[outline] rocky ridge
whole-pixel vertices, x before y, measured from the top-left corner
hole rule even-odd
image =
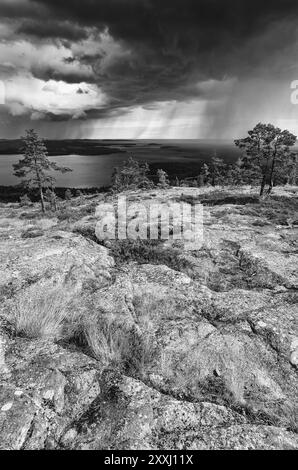
[[[128,261],[119,263],[111,246],[96,243],[93,233],[96,221],[94,213],[72,222],[47,219],[22,218],[23,210],[16,205],[3,205],[0,209],[0,322],[1,328],[0,357],[0,447],[4,449],[298,449],[297,384],[298,350],[297,305],[298,301],[297,194],[281,194],[275,206],[251,201],[244,204],[244,194],[232,201],[215,195],[205,204],[204,243],[200,250],[186,251],[181,246],[173,247],[166,243],[158,249],[171,250],[172,255],[146,263],[135,255]],[[152,201],[197,200],[203,197],[199,189],[175,188],[148,192],[128,192],[127,199],[148,204]],[[58,305],[64,309],[63,320],[50,329],[40,325],[40,312],[45,311],[44,303],[40,304],[40,293],[44,293],[55,314]],[[36,305],[42,305],[37,312],[37,324],[29,324],[23,313],[36,311]],[[91,199],[93,205],[100,201],[100,197]],[[279,207],[291,208],[288,213]]]

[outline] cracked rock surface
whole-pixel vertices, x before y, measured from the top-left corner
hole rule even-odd
[[[74,225],[52,219],[44,223],[38,237],[24,238],[19,224],[20,208],[10,204],[10,217],[4,204],[0,211],[0,253],[0,449],[298,449],[297,391],[298,387],[298,227],[294,223],[298,210],[297,194],[282,194],[273,209],[266,203],[251,202],[244,204],[235,196],[227,200],[214,197],[205,207],[204,242],[199,250],[185,251],[182,246],[161,245],[160,250],[173,250],[176,256],[156,258],[152,263],[136,257],[119,261],[111,248],[95,242],[91,235],[96,222],[95,217],[87,216]],[[37,335],[20,321],[20,309],[32,305],[24,301],[42,290],[61,287],[68,300],[59,332]],[[148,192],[129,192],[128,199],[144,203],[177,201],[182,198],[196,202],[202,197],[199,189],[175,188]],[[291,209],[291,218],[283,219],[283,206]],[[83,316],[85,329],[76,325]]]

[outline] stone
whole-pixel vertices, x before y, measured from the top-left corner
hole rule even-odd
[[[228,201],[216,197],[216,205],[206,208],[204,245],[199,250],[185,251],[182,243],[175,248],[175,254],[147,264],[129,259],[119,267],[113,258],[113,242],[102,246],[89,239],[97,219],[89,216],[80,220],[80,227],[88,226],[87,237],[71,232],[77,227],[56,221],[43,224],[43,237],[23,239],[18,209],[10,208],[16,217],[8,219],[8,237],[6,231],[0,241],[0,449],[85,449],[96,450],[171,449],[176,450],[235,449],[297,449],[298,326],[297,321],[297,228],[287,227],[264,220],[262,204],[237,204],[237,196]],[[46,281],[51,285],[62,286],[66,295],[76,299],[63,322],[64,334],[58,337],[28,337],[15,333],[11,309],[19,300],[40,290]],[[180,200],[182,195],[196,200],[204,195],[206,205],[210,189],[171,188],[163,190],[128,192],[127,197],[144,203]],[[172,251],[171,242],[160,247]]]
[[[1,407],[1,411],[3,412],[7,412],[8,411],[12,408],[13,404],[13,402],[9,402],[7,403]]]

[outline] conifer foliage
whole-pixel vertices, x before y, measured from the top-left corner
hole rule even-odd
[[[14,169],[14,175],[22,179],[22,184],[29,189],[38,189],[41,203],[42,211],[45,212],[45,190],[50,188],[53,193],[55,185],[55,179],[53,175],[53,171],[57,171],[64,173],[72,170],[68,168],[58,166],[57,163],[49,159],[47,149],[43,141],[34,129],[26,130],[26,136],[22,137],[23,147],[23,158],[18,163],[13,165]]]

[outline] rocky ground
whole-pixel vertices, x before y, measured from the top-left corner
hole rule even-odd
[[[260,202],[252,190],[223,192],[184,188],[127,193],[129,200],[146,204],[153,201],[204,201],[204,244],[199,250],[185,251],[182,245],[129,245],[113,243],[98,244],[94,235],[96,206],[105,195],[71,201],[57,216],[40,217],[37,206],[25,208],[13,203],[0,206],[0,448],[5,449],[298,449],[297,384],[298,352],[297,309],[298,297],[298,191],[276,190],[271,199]]]

